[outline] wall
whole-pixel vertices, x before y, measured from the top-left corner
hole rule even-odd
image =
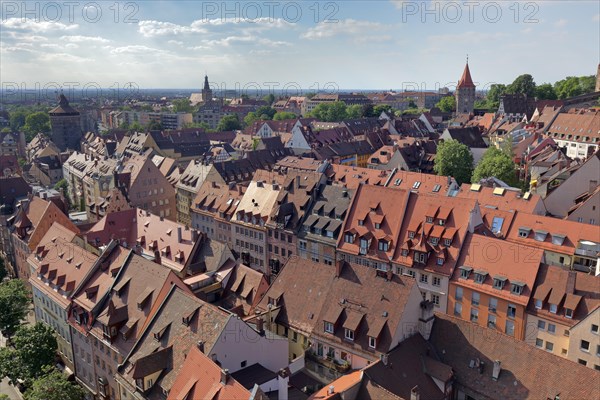
[[[564,358],[568,358],[568,353],[570,338],[570,336],[564,334],[569,331],[569,326],[561,324],[543,317],[526,313],[526,327],[525,342],[533,346],[549,351],[546,347],[548,342],[552,343],[553,347],[551,352],[556,355]],[[555,332],[553,333],[549,331],[548,326],[550,324],[555,324]],[[545,327],[542,329],[537,328],[540,320],[544,323]],[[536,339],[542,340],[541,347],[536,345]]]
[[[592,325],[600,325],[600,308],[596,308],[593,312],[588,315],[587,318],[583,320],[572,328],[570,334],[570,340],[568,354],[568,358],[575,362],[579,362],[579,360],[583,360],[587,362],[587,367],[591,368],[600,369],[600,339],[600,332],[592,333]],[[591,345],[588,353],[580,348],[581,344],[581,340],[587,340]]]

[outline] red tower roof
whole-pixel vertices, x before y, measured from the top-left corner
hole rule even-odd
[[[461,78],[458,84],[458,88],[469,87],[475,87],[475,85],[472,80],[469,68],[468,63],[467,63]]]

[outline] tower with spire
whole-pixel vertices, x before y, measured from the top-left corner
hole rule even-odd
[[[205,74],[204,85],[202,91],[202,101],[205,103],[212,101],[213,97],[213,94],[209,84],[208,78],[207,74]]]
[[[82,136],[82,127],[80,114],[77,110],[70,106],[69,102],[62,92],[58,97],[59,105],[50,111],[49,115],[51,126],[51,134],[52,140],[62,152],[67,149],[80,150],[81,146],[80,143]]]
[[[475,93],[476,87],[472,80],[470,71],[468,63],[468,55],[467,57],[467,61],[461,78],[458,83],[455,95],[456,97],[456,110],[457,114],[470,114],[474,112]]]

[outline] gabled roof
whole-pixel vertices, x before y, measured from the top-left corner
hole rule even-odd
[[[59,97],[59,104],[53,109],[48,112],[52,116],[56,116],[61,115],[70,116],[79,115],[79,112],[70,106],[69,102],[65,96],[61,93]]]
[[[446,130],[449,134],[451,138],[471,148],[487,148],[488,146],[483,139],[482,135],[477,127],[468,127],[466,128],[449,128]]]
[[[217,400],[221,399],[234,400],[247,400],[251,398],[251,393],[232,377],[228,375],[226,383],[221,382],[221,377],[222,373],[221,368],[199,350],[196,346],[191,346],[179,373],[173,383],[170,391],[167,400],[197,399],[210,400]]]
[[[561,400],[575,400],[596,398],[600,380],[600,374],[596,371],[545,351],[493,329],[489,329],[448,315],[436,314],[430,340],[436,349],[441,361],[453,369],[457,383],[462,391],[474,398],[482,398],[514,400],[531,399],[555,399],[558,395]],[[497,360],[501,362],[501,370],[497,381],[492,378],[493,363]],[[477,368],[469,367],[478,360],[484,363],[482,374]]]

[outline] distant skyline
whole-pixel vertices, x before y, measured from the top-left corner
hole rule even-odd
[[[299,87],[313,91],[343,89],[390,89],[417,88],[430,91],[447,85],[451,90],[460,77],[468,54],[472,77],[481,90],[493,83],[509,83],[520,74],[531,73],[538,84],[558,81],[565,76],[595,75],[600,57],[600,1],[544,1],[534,2],[500,1],[462,2],[464,1],[381,1],[297,2],[223,2],[180,1],[100,2],[79,2],[69,8],[68,2],[1,2],[0,30],[0,80],[4,89],[15,82],[31,88],[50,84],[109,87],[124,87],[129,81],[141,88],[200,88],[206,72],[214,89],[270,88]]]

